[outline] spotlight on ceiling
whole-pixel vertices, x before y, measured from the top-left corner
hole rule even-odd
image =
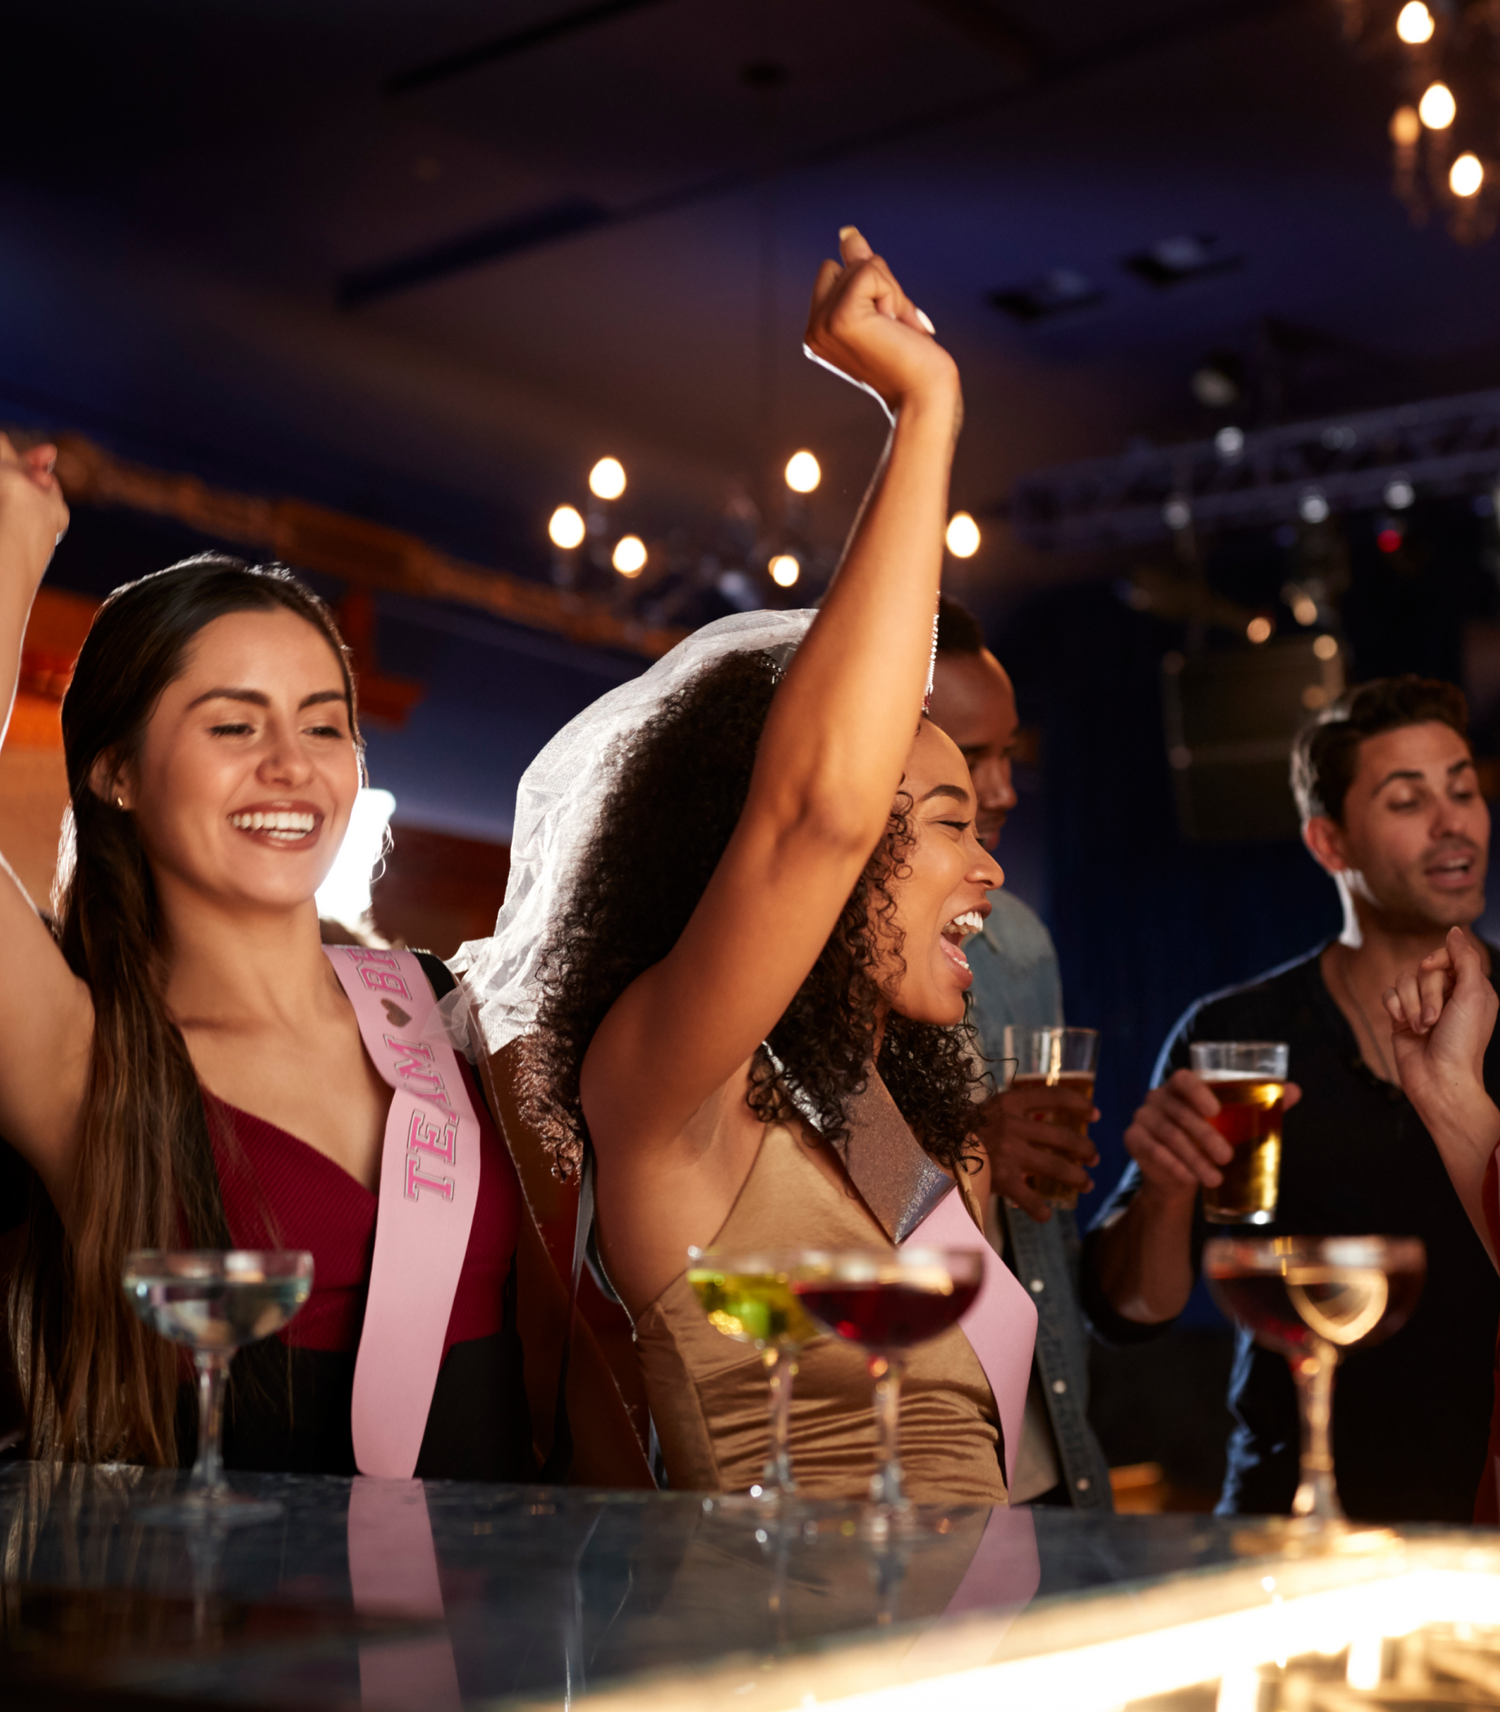
[[[1243,431],[1237,426],[1229,425],[1218,430],[1214,437],[1215,451],[1221,460],[1227,463],[1236,461],[1243,454],[1245,438]]]
[[[1333,659],[1339,652],[1338,642],[1333,636],[1325,633],[1317,637],[1313,643],[1313,652],[1318,659],[1326,662]]]
[[[579,512],[571,505],[561,505],[552,513],[548,526],[548,534],[554,545],[563,550],[571,550],[579,546],[585,537],[586,529],[584,520]]]
[[[614,457],[606,457],[599,460],[590,471],[588,481],[591,492],[598,498],[608,501],[618,499],[626,489],[626,475],[622,464]]]
[[[770,561],[768,568],[773,581],[781,588],[789,588],[795,585],[800,575],[800,563],[794,555],[787,553],[775,555]]]
[[[1243,262],[1243,256],[1228,249],[1217,236],[1209,234],[1183,234],[1161,240],[1134,254],[1124,257],[1122,266],[1156,288],[1167,288],[1187,281],[1238,268]]]
[[[972,557],[978,550],[981,540],[980,530],[971,514],[960,510],[950,519],[945,534],[946,547],[956,557],[966,559]]]
[[[1387,506],[1394,511],[1408,509],[1415,501],[1415,491],[1410,481],[1403,477],[1398,476],[1387,484],[1384,491],[1384,500]]]
[[[1324,522],[1330,514],[1330,509],[1327,499],[1321,491],[1315,488],[1310,488],[1303,493],[1298,506],[1299,513],[1304,522],[1315,525]]]
[[[1456,116],[1456,103],[1450,88],[1442,81],[1436,81],[1427,88],[1418,105],[1418,115],[1423,125],[1432,130],[1444,130],[1452,125]]]
[[[1253,644],[1261,644],[1268,640],[1272,634],[1273,627],[1270,620],[1263,616],[1256,616],[1249,621],[1246,628],[1246,634],[1249,641]]]
[[[785,468],[784,474],[787,487],[798,494],[812,493],[819,485],[821,480],[821,470],[817,459],[810,451],[800,450],[791,457]]]
[[[631,578],[639,576],[647,561],[647,550],[641,539],[634,535],[625,535],[616,545],[612,558],[613,567],[622,577]]]
[[[1056,268],[1027,283],[991,292],[989,300],[993,306],[1021,321],[1032,322],[1096,306],[1104,301],[1104,292],[1088,277],[1071,268]]]
[[[1243,391],[1243,368],[1238,358],[1227,354],[1209,356],[1194,372],[1190,381],[1190,388],[1195,399],[1206,408],[1217,410],[1229,408],[1241,399]]]
[[[1410,45],[1420,45],[1430,40],[1435,31],[1435,19],[1423,0],[1408,0],[1399,13],[1396,22],[1397,35],[1401,41]]]
[[[1449,185],[1455,195],[1464,198],[1469,198],[1478,193],[1484,181],[1484,167],[1476,155],[1467,151],[1455,159],[1449,172]]]

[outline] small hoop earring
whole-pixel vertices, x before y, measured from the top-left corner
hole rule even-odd
[[[123,811],[126,806],[124,802],[123,797],[117,794],[116,801],[117,806]]]

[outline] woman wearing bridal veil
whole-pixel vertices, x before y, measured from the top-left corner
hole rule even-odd
[[[952,456],[963,409],[957,368],[883,261],[851,227],[816,282],[805,344],[810,357],[880,399],[892,422],[889,442],[838,572],[818,613],[749,613],[711,625],[580,716],[540,756],[521,784],[510,887],[494,938],[466,946],[458,959],[490,1050],[530,1033],[523,1098],[560,1174],[572,1174],[591,1150],[596,1173],[598,1258],[627,1309],[670,1484],[708,1490],[748,1489],[767,1452],[766,1377],[759,1357],[709,1327],[684,1280],[689,1245],[863,1245],[960,1237],[977,1248],[989,1168],[971,1133],[975,1072],[964,1020],[970,975],[960,945],[1002,875],[976,838],[969,772],[957,747],[924,717]],[[900,1429],[909,1493],[917,1501],[1004,1501],[1006,1454],[1016,1446],[1036,1318],[1024,1291],[998,1266],[968,1321],[913,1353]],[[865,1362],[852,1346],[821,1337],[801,1353],[790,1440],[798,1485],[813,1495],[862,1496],[876,1462]]]

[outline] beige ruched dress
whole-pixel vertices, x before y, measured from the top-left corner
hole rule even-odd
[[[636,1320],[635,1337],[648,1399],[673,1489],[743,1492],[760,1479],[769,1448],[767,1376],[759,1354],[713,1329],[682,1273],[670,1283]],[[906,1492],[917,1503],[1005,1503],[1006,1497],[997,1410],[985,1373],[962,1329],[956,1326],[911,1352],[904,1370],[899,1431]],[[783,1124],[767,1125],[752,1169],[712,1247],[740,1249],[890,1245],[885,1232],[852,1187],[833,1183],[808,1156],[808,1145]],[[800,1490],[809,1497],[864,1498],[877,1462],[871,1382],[861,1350],[839,1338],[819,1335],[800,1351],[792,1398],[790,1435],[793,1471]]]

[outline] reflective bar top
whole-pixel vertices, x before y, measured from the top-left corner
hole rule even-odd
[[[1117,1516],[1054,1510],[921,1510],[917,1530],[874,1539],[862,1506],[808,1502],[781,1519],[744,1498],[235,1474],[236,1491],[283,1504],[277,1520],[196,1532],[149,1524],[139,1512],[182,1484],[175,1472],[10,1464],[0,1475],[0,1707],[100,1705],[380,1709],[592,1705],[661,1711],[723,1705],[772,1712],[810,1707],[1099,1707],[1314,1653],[1319,1657],[1436,1621],[1500,1627],[1500,1536],[1484,1532],[1357,1533],[1329,1551],[1299,1540],[1289,1526],[1189,1515]]]

